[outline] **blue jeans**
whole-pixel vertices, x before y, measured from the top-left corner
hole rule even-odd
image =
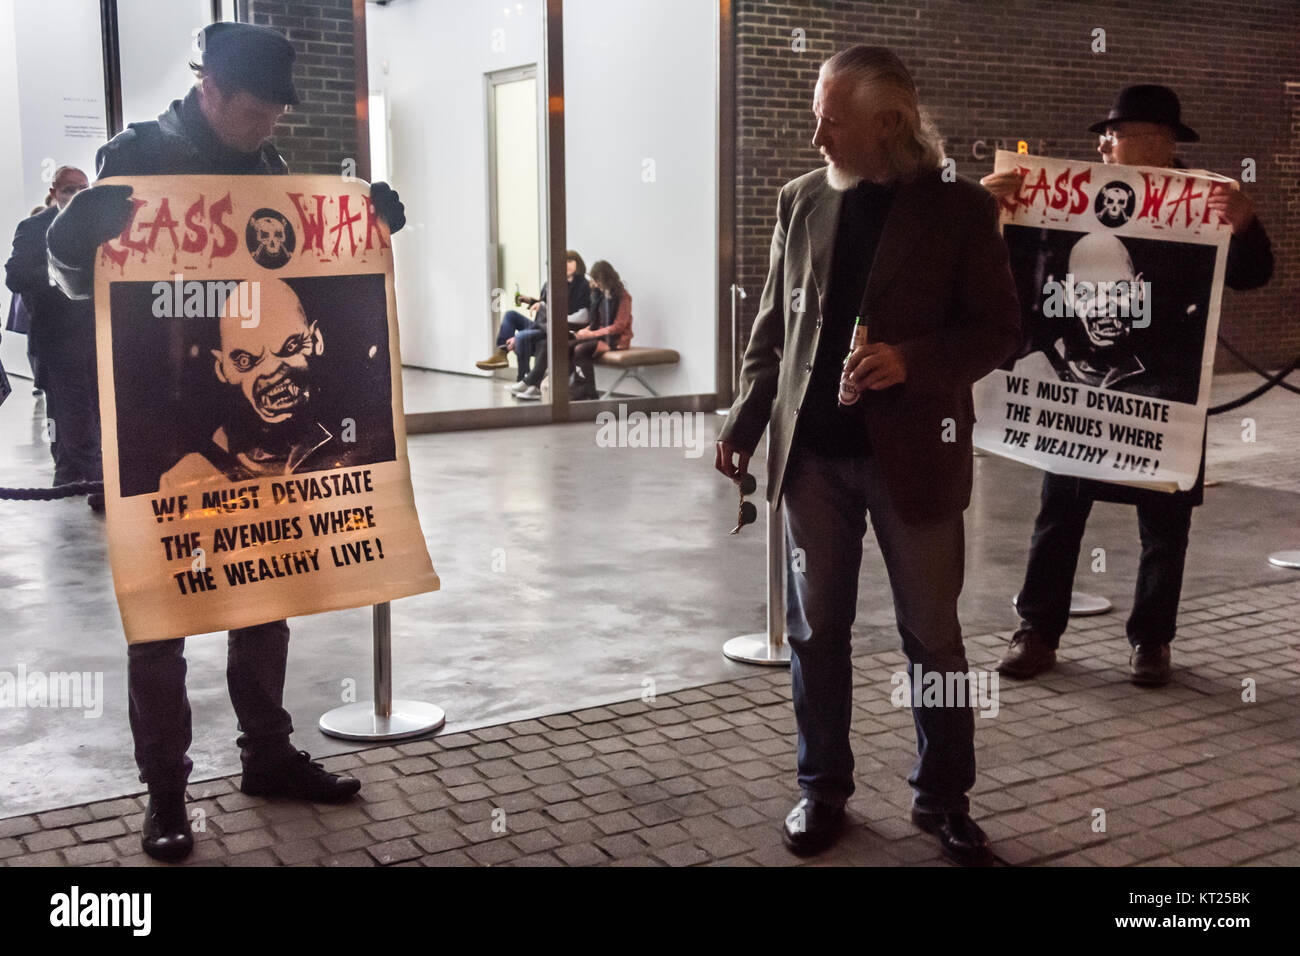
[[[184,788],[193,766],[187,752],[192,739],[191,712],[186,690],[185,638],[130,644],[128,648],[129,717],[141,779],[152,792]],[[237,741],[244,769],[267,767],[295,754],[289,740],[292,729],[291,717],[282,705],[289,636],[288,622],[282,620],[229,632],[227,674],[228,689],[241,733]]]
[[[917,679],[916,668],[941,674],[969,672],[956,608],[964,577],[964,528],[961,512],[922,525],[904,525],[893,509],[875,457],[832,459],[796,448],[787,471],[783,494],[787,547],[786,629],[792,651],[791,671],[798,732],[798,784],[806,797],[835,806],[842,805],[855,790],[850,732],[853,697],[851,630],[855,619],[863,540],[869,511],[886,568],[910,680]],[[967,792],[975,782],[974,715],[967,699],[962,706],[913,706],[918,759],[909,776],[917,811],[940,813],[969,811]],[[894,685],[873,687],[872,694],[890,697]]]
[[[504,313],[496,341],[497,347],[504,349],[509,338],[515,336],[522,330],[533,328],[535,324],[532,319],[520,312],[513,310]]]

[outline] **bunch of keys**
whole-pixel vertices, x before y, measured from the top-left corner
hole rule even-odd
[[[751,502],[745,501],[745,497],[754,493],[757,486],[756,478],[751,474],[745,473],[738,482],[740,496],[737,521],[737,525],[728,533],[732,535],[738,534],[742,527],[756,521],[757,515],[756,506]]]

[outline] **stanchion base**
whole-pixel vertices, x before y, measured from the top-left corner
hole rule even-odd
[[[1114,606],[1111,601],[1101,596],[1071,591],[1070,616],[1089,616],[1109,613]]]
[[[1102,596],[1089,594],[1084,592],[1072,591],[1069,613],[1070,616],[1089,616],[1109,613],[1113,607],[1112,602]],[[1013,608],[1017,606],[1017,596],[1013,596],[1012,600]]]
[[[740,662],[769,666],[788,666],[790,662],[790,645],[783,640],[775,649],[771,647],[766,633],[758,633],[734,637],[724,644],[723,653],[726,658]]]
[[[1300,569],[1300,551],[1292,550],[1290,551],[1282,551],[1271,554],[1268,560],[1270,564],[1278,567],[1290,569]]]
[[[353,740],[392,740],[416,737],[441,729],[445,723],[445,712],[435,705],[412,700],[393,700],[391,717],[376,716],[374,701],[360,702],[337,707],[322,715],[319,721],[319,729],[328,736]]]

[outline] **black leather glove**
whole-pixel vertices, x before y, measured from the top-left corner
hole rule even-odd
[[[377,214],[386,222],[390,230],[390,234],[400,231],[406,223],[403,204],[400,200],[399,194],[387,184],[382,182],[378,182],[371,185],[370,196]]]
[[[132,188],[124,185],[97,185],[79,192],[56,217],[47,234],[47,246],[58,259],[70,265],[82,266],[91,264],[96,251],[101,244],[120,235],[129,222],[133,213]]]

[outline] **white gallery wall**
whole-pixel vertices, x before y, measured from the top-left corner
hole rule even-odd
[[[711,0],[566,0],[564,33],[568,246],[580,252],[589,264],[604,257],[619,270],[634,299],[634,344],[675,348],[683,355],[679,367],[648,370],[660,394],[707,393],[715,391],[717,150],[715,5]],[[403,361],[408,365],[467,373],[491,349],[484,319],[489,257],[485,73],[538,63],[540,117],[545,117],[545,80],[539,0],[398,0],[388,6],[366,5],[370,90],[382,90],[388,107],[391,180],[406,202],[409,227],[395,239],[395,269]]]
[[[95,0],[0,0],[0,121],[11,136],[6,149],[0,151],[0,233],[5,237],[4,256],[7,260],[14,229],[46,196],[53,170],[62,164],[79,166],[93,177],[95,151],[106,141],[99,5]],[[0,342],[0,358],[9,371],[28,376],[25,336],[6,334]],[[0,325],[8,314],[10,293],[0,287]]]
[[[479,374],[473,363],[490,353],[488,287],[489,261],[486,73],[537,63],[540,118],[546,116],[539,0],[517,3],[494,0],[401,0],[386,7],[367,4],[367,56],[371,92],[382,91],[388,108],[389,174],[405,205],[409,225],[394,240],[395,281],[403,363],[424,368]],[[539,195],[545,196],[544,172],[539,175]]]
[[[212,5],[210,0],[118,0],[119,50],[121,62],[121,83],[123,124],[152,120],[167,109],[172,100],[183,98],[196,81],[187,63],[200,56],[192,36],[211,21]]]
[[[618,270],[633,299],[633,345],[674,348],[682,354],[677,367],[649,369],[647,376],[661,395],[715,392],[717,272],[717,127],[715,4],[709,0],[564,0],[564,34],[568,245],[582,254],[588,264],[605,258]]]

